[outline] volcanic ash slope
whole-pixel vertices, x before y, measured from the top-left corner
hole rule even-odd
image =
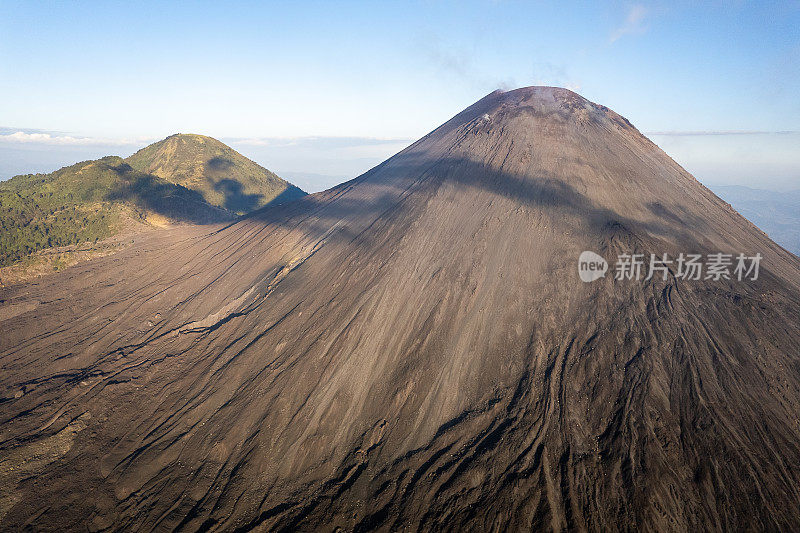
[[[711,193],[619,115],[564,89],[534,87],[490,94],[402,152],[348,184],[255,214],[212,233],[195,228],[162,233],[117,255],[75,268],[55,278],[0,293],[0,415],[0,510],[5,527],[50,529],[223,530],[443,529],[718,530],[800,529],[800,262]],[[642,280],[580,282],[576,258],[586,249],[613,262],[619,253],[733,253],[762,254],[760,277],[756,280],[676,280],[674,273]]]

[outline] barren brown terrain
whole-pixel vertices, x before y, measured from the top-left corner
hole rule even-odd
[[[0,289],[0,525],[6,530],[269,531],[463,530],[718,531],[800,529],[800,262],[704,187],[622,117],[565,89],[533,87],[488,95],[405,150],[354,180],[288,204],[260,210],[233,224],[155,232],[116,254],[90,261],[28,284]],[[617,281],[612,274],[590,284],[578,279],[577,257],[588,249],[610,260],[620,253],[760,253],[763,257],[758,280],[682,280],[675,277]]]

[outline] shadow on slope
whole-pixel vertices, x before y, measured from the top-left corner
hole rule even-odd
[[[214,189],[224,195],[223,207],[228,210],[235,213],[247,213],[257,208],[263,198],[263,194],[248,194],[244,192],[242,184],[235,180],[226,178],[221,180],[214,185]]]
[[[199,193],[177,184],[173,184],[154,176],[136,171],[125,162],[111,168],[119,174],[120,179],[110,191],[105,196],[105,200],[113,202],[129,202],[141,209],[153,212],[177,222],[186,222],[194,224],[209,224],[229,220],[233,217],[224,211],[208,204]]]
[[[422,193],[417,197],[429,199],[441,186],[464,187],[486,192],[533,209],[543,209],[578,231],[602,234],[609,228],[630,234],[645,232],[651,237],[671,239],[687,247],[687,252],[705,249],[710,244],[705,235],[720,229],[712,226],[710,219],[686,208],[680,200],[689,200],[689,196],[664,199],[652,194],[643,204],[638,217],[627,211],[618,211],[598,204],[575,187],[583,181],[575,174],[567,179],[554,178],[544,174],[533,176],[508,172],[465,157],[445,157],[431,163],[413,154],[399,156],[376,167],[359,177],[323,192],[305,196],[287,206],[276,208],[278,197],[270,209],[262,208],[247,215],[273,224],[294,226],[295,222],[310,232],[327,232],[336,224],[347,233],[348,220],[377,220],[390,213],[400,214],[409,207],[407,200],[414,193]],[[579,158],[562,160],[565,167],[578,167],[586,163]],[[351,193],[366,185],[376,192],[369,196]],[[402,179],[386,179],[387,172]],[[302,213],[302,220],[295,221],[294,217]],[[720,199],[710,199],[722,206]],[[741,217],[740,222],[751,225]]]
[[[3,390],[26,392],[3,400],[0,422],[15,421],[15,432],[1,446],[10,447],[62,431],[70,420],[53,414],[92,412],[93,419],[110,419],[99,436],[37,475],[19,481],[20,492],[29,496],[9,511],[8,526],[21,526],[32,515],[44,526],[79,527],[96,509],[91,495],[66,508],[46,507],[44,502],[63,501],[79,487],[132,486],[116,525],[144,529],[212,524],[315,529],[337,517],[366,528],[416,523],[435,530],[439,515],[468,530],[501,520],[510,528],[563,521],[585,529],[587,515],[609,525],[624,512],[631,524],[641,524],[646,502],[673,506],[670,498],[634,492],[658,484],[652,462],[629,451],[656,440],[638,420],[663,419],[666,453],[652,445],[647,452],[668,465],[717,471],[714,455],[694,452],[724,448],[725,433],[694,431],[703,441],[680,441],[682,429],[710,411],[741,435],[749,450],[765,450],[792,430],[778,405],[764,400],[773,359],[754,359],[761,374],[741,369],[765,330],[779,344],[778,363],[790,362],[797,343],[781,333],[783,300],[768,307],[748,307],[747,292],[772,290],[795,301],[797,294],[765,275],[750,286],[728,284],[694,289],[677,282],[626,285],[617,303],[596,286],[602,313],[585,305],[572,317],[556,297],[546,306],[556,277],[517,287],[537,314],[519,318],[530,331],[527,349],[509,325],[509,350],[525,350],[525,359],[502,375],[490,364],[479,369],[498,380],[482,399],[463,399],[423,446],[401,454],[398,444],[419,415],[418,405],[391,413],[395,392],[408,387],[407,398],[421,398],[433,391],[454,342],[465,337],[446,322],[425,322],[425,310],[455,317],[462,300],[437,296],[436,307],[388,279],[385,272],[421,214],[433,203],[441,207],[458,197],[458,212],[484,218],[515,217],[523,224],[539,217],[540,225],[521,229],[557,227],[559,240],[576,242],[577,236],[612,249],[621,236],[624,246],[653,244],[645,232],[679,246],[707,247],[703,235],[725,239],[706,219],[674,202],[643,202],[646,219],[601,206],[577,189],[580,178],[516,175],[464,158],[427,159],[404,155],[334,189],[252,215],[215,233],[143,254],[97,272],[109,283],[92,278],[96,291],[79,291],[80,277],[61,290],[83,295],[81,300],[51,298],[36,311],[43,318],[32,323],[22,314],[4,323],[9,340],[0,339]],[[420,338],[430,334],[440,344],[395,344],[369,355],[387,365],[373,383],[370,410],[345,411],[346,403],[328,403],[317,361],[330,359],[329,375],[356,353],[358,329],[380,335],[370,312],[359,312],[371,287],[388,292],[395,309],[414,309]],[[687,499],[673,507],[729,511],[676,467],[676,486]],[[766,423],[759,433],[747,432],[752,420],[692,399],[695,386],[734,402]],[[456,278],[407,278],[410,289],[423,283],[476,305],[486,303]],[[280,478],[283,452],[300,450],[312,457],[329,457],[334,472],[299,468]],[[753,503],[735,474],[723,469],[730,500],[771,526],[768,510]],[[651,416],[661,383],[649,386],[648,375],[672,377],[680,409]],[[430,242],[429,263],[445,267],[455,251],[474,246],[467,232],[460,238]],[[773,488],[788,486],[750,454],[736,457],[726,448],[742,471],[751,464]],[[315,405],[330,405],[325,418],[346,423],[318,427],[314,441],[305,437]],[[185,469],[202,472],[207,486],[188,504],[184,495],[197,485]],[[100,384],[90,396],[68,395],[82,379]],[[728,333],[720,323],[746,323],[748,312],[755,327]],[[573,495],[574,486],[603,486],[581,501]],[[519,244],[519,232],[501,231],[489,236]],[[359,387],[344,370],[338,388]],[[554,250],[514,249],[517,254],[554,254]],[[788,491],[776,495],[780,506],[797,498]],[[519,272],[508,268],[487,275],[513,278]],[[433,370],[408,379],[410,365]],[[797,372],[789,371],[788,391],[797,391]],[[716,378],[740,393],[711,388]],[[515,496],[516,487],[532,497],[530,505]],[[98,458],[106,456],[107,471],[101,479]],[[608,415],[599,421],[587,417],[595,409]],[[100,307],[113,322],[96,320]],[[621,470],[628,491],[617,490]],[[559,269],[576,258],[558,257]],[[55,366],[47,357],[66,352]],[[614,377],[597,384],[594,375]],[[772,454],[767,459],[789,469]],[[458,227],[460,219],[443,221]]]

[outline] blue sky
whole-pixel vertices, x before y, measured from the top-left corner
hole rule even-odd
[[[494,89],[540,84],[566,86],[623,114],[702,180],[800,189],[800,123],[800,2],[624,3],[555,3],[495,1],[207,3],[203,2],[136,3],[114,2],[57,3],[0,1],[0,178],[40,159],[49,161],[30,170],[45,170],[70,154],[121,153],[176,132],[202,133],[226,140],[270,169],[331,176],[329,182],[362,171]]]

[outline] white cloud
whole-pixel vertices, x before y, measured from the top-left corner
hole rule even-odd
[[[777,190],[800,190],[800,154],[797,149],[798,134],[762,131],[721,131],[695,131],[673,132],[667,135],[650,133],[651,138],[666,152],[704,184],[741,185],[757,188]]]
[[[645,18],[647,14],[647,9],[643,6],[638,4],[632,6],[629,10],[628,14],[623,24],[612,32],[610,38],[610,42],[613,43],[625,35],[634,34],[640,34],[645,32],[646,30]]]
[[[93,146],[98,145],[123,146],[151,142],[155,139],[144,138],[136,139],[117,139],[107,138],[77,137],[66,135],[55,135],[50,133],[17,131],[9,134],[0,134],[0,142],[7,143],[16,143],[50,145],[75,146]]]

